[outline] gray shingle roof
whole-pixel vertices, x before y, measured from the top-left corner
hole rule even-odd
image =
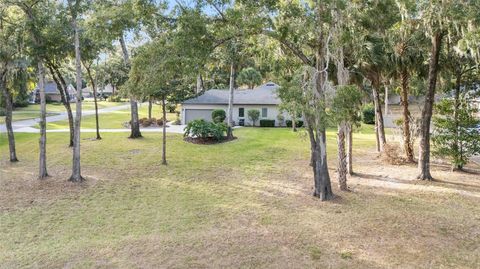
[[[265,104],[277,105],[281,102],[276,93],[276,90],[280,87],[276,83],[269,82],[254,89],[246,90],[234,90],[234,99],[233,103],[236,104],[267,105]],[[205,92],[201,95],[184,101],[183,104],[228,104],[229,94],[229,90],[224,90],[212,89]]]

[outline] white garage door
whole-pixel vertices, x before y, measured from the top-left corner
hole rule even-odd
[[[187,124],[191,121],[197,119],[204,119],[207,121],[212,121],[212,117],[211,116],[213,110],[209,109],[186,109],[185,112],[185,123]]]

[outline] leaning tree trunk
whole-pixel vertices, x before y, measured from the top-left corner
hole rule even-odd
[[[101,140],[102,139],[100,135],[99,128],[99,117],[98,112],[97,93],[97,86],[91,72],[90,66],[87,66],[85,63],[84,66],[87,72],[90,82],[91,83],[94,97],[95,116],[96,124],[96,138],[97,140]]]
[[[409,105],[408,97],[409,87],[409,75],[407,70],[403,70],[401,74],[401,103],[403,110],[403,143],[405,155],[408,162],[414,162],[414,157],[412,141],[411,137],[410,124],[410,112],[408,107]]]
[[[79,36],[79,32],[76,19],[75,17],[73,21],[74,33],[75,56],[76,72],[76,111],[74,129],[74,144],[73,151],[72,170],[72,174],[69,180],[75,182],[80,182],[84,179],[81,175],[80,136],[81,121],[82,111],[82,75],[80,49]]]
[[[13,107],[12,96],[7,86],[6,79],[6,75],[7,71],[5,70],[0,76],[0,89],[3,94],[5,102],[5,111],[6,115],[5,122],[6,126],[9,145],[9,152],[10,162],[16,162],[18,161],[16,153],[15,145],[15,141],[13,129],[12,124],[12,113]]]
[[[227,138],[232,140],[233,136],[233,124],[234,126],[233,119],[233,108],[234,96],[235,80],[235,76],[236,70],[235,65],[232,61],[231,66],[230,78],[229,89],[228,118],[228,123],[227,121],[228,126],[227,133]]]
[[[54,81],[58,85],[62,103],[64,106],[67,112],[70,134],[70,138],[69,147],[73,147],[74,125],[74,121],[71,107],[70,102],[70,98],[67,85],[64,79],[57,66],[56,66],[50,62],[51,63],[47,63],[47,65]]]
[[[352,125],[351,123],[347,123],[346,126],[346,135],[347,155],[347,172],[349,175],[353,175],[353,160],[352,149],[353,145],[352,130]]]
[[[422,111],[421,123],[418,166],[419,172],[417,179],[424,180],[433,180],[430,171],[430,127],[432,115],[437,79],[439,58],[443,34],[437,31],[432,38],[431,56],[429,64],[428,85],[428,89],[425,98],[425,102]]]
[[[162,109],[163,121],[162,119],[163,125],[163,129],[162,134],[163,132],[162,143],[162,165],[167,165],[166,154],[166,125],[167,121],[166,114],[166,103],[165,96],[163,96],[162,99]]]
[[[39,179],[43,179],[48,177],[47,169],[46,164],[46,107],[45,84],[45,72],[43,64],[40,59],[38,63],[38,86],[40,94],[40,123],[39,121],[40,128],[39,153],[40,151],[39,162]]]
[[[130,96],[131,116],[131,131],[130,138],[138,138],[142,137],[140,130],[139,118],[138,111],[138,106],[136,100],[132,97],[134,96]],[[128,52],[123,35],[123,33],[120,37],[120,42],[123,54],[125,64],[130,67],[130,61]]]
[[[379,94],[378,90],[379,89],[375,86],[372,87],[373,91],[373,97],[374,101],[376,118],[377,126],[377,130],[379,138],[379,145],[380,151],[383,151],[383,148],[386,143],[386,140],[384,126],[384,121],[381,107],[381,103]]]
[[[341,191],[346,191],[348,190],[347,183],[347,166],[345,148],[345,134],[346,132],[345,123],[341,122],[338,126],[337,140],[338,148],[338,155],[337,174],[337,178],[339,183],[339,187]]]

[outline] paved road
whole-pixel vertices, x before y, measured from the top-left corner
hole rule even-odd
[[[40,119],[36,118],[37,119],[32,119],[12,122],[12,125],[15,132],[34,133],[39,133],[39,129],[32,127],[39,123]],[[119,110],[128,109],[130,105],[126,103],[126,105],[104,108],[97,111],[101,114]],[[58,115],[45,117],[47,122],[53,122],[65,120],[68,118],[67,114],[68,113],[64,112]],[[167,132],[172,133],[183,133],[184,125],[171,125],[167,124]],[[130,132],[130,129],[125,128],[123,129],[100,129],[100,132]],[[142,128],[141,131],[144,132],[161,132],[163,128]],[[94,110],[87,110],[82,112],[82,116],[87,116],[96,114]],[[69,132],[69,129],[60,129],[48,130],[47,128],[47,132]],[[81,129],[81,131],[86,133],[91,132],[96,132],[96,129]],[[6,128],[5,124],[0,124],[0,132],[6,132]]]

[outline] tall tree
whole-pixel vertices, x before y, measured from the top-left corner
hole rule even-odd
[[[331,14],[333,6],[331,1],[322,2],[313,0],[306,5],[297,2],[287,1],[280,1],[280,3],[271,6],[267,5],[271,14],[279,14],[270,21],[274,22],[264,30],[264,34],[278,40],[306,65],[302,81],[303,95],[309,97],[303,101],[302,108],[311,145],[311,156],[315,187],[313,195],[323,200],[331,200],[333,196],[327,162],[326,141],[326,132],[325,95],[329,86],[328,75],[330,53],[328,48],[331,40],[332,21]]]
[[[21,42],[24,37],[24,28],[22,22],[24,18],[19,10],[13,7],[0,5],[0,89],[5,105],[5,121],[7,132],[9,147],[9,152],[10,162],[17,162],[18,160],[16,152],[14,132],[12,125],[13,95],[11,88],[8,84],[8,78],[13,76],[20,70],[19,66],[23,60],[24,61],[22,53],[23,47]]]
[[[124,36],[132,31],[138,31],[150,21],[159,11],[154,1],[146,0],[129,0],[123,1],[107,0],[95,1],[93,6],[94,12],[90,21],[91,27],[99,29],[97,38],[105,38],[111,41],[119,41],[124,61],[127,68],[131,65],[130,60],[130,56]],[[137,138],[142,137],[140,130],[137,101],[130,95],[131,119],[131,129],[130,138]]]
[[[130,77],[127,86],[134,95],[138,97],[145,97],[158,96],[162,104],[162,164],[167,166],[166,149],[166,112],[167,114],[166,102],[175,95],[176,87],[182,74],[183,66],[181,55],[177,50],[177,48],[170,43],[168,43],[168,39],[164,37],[158,37],[149,43],[144,45],[139,49],[132,62],[132,67],[130,73]]]
[[[437,78],[439,70],[439,60],[442,46],[446,36],[450,37],[462,31],[472,19],[465,15],[468,6],[467,2],[450,0],[452,1],[419,1],[419,13],[424,26],[424,31],[431,41],[430,50],[430,55],[428,73],[428,88],[425,97],[425,101],[422,109],[418,168],[419,172],[418,179],[423,180],[433,180],[430,171],[430,137],[431,121],[437,83]]]
[[[72,19],[72,24],[74,31],[75,64],[76,70],[76,112],[74,130],[74,142],[73,151],[72,170],[72,174],[69,180],[75,182],[80,182],[84,180],[81,174],[80,137],[81,131],[82,105],[82,73],[81,64],[80,41],[80,36],[79,32],[78,19],[80,12],[81,4],[81,0],[69,0],[69,9],[71,13]]]

